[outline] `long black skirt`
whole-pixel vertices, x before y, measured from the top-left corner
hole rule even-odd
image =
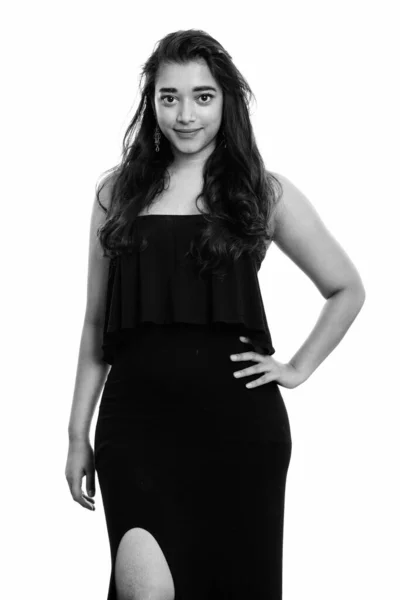
[[[207,326],[182,324],[160,325],[146,323],[134,330],[131,337],[120,346],[110,371],[101,397],[94,441],[95,463],[105,514],[111,554],[111,572],[107,600],[116,600],[115,561],[121,537],[131,528],[140,527],[150,532],[160,545],[171,571],[175,589],[175,600],[244,600],[281,600],[285,488],[292,447],[289,419],[278,384],[274,381],[248,390],[244,384],[261,376],[257,374],[236,379],[232,373],[255,364],[252,360],[232,362],[229,355],[256,349],[250,344],[242,342],[234,326],[215,331]]]

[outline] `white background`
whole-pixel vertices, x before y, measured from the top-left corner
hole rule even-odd
[[[47,600],[106,599],[110,570],[110,555],[100,491],[96,486],[96,512],[89,512],[72,500],[64,474],[68,445],[67,431],[85,303],[90,215],[98,176],[119,161],[123,135],[138,101],[139,71],[160,38],[177,29],[201,28],[221,42],[249,83],[257,99],[250,116],[266,167],[286,176],[309,198],[330,230],[357,266],[368,294],[364,307],[340,344],[304,384],[292,390],[281,389],[290,418],[293,444],[286,491],[283,600],[399,599],[400,587],[395,572],[399,559],[399,318],[398,252],[399,210],[399,21],[395,17],[395,2],[337,1],[198,2],[18,2],[3,9],[1,44],[3,93],[1,98],[2,194],[2,420],[1,435],[2,479],[1,542],[4,552],[1,585],[8,600],[32,597]],[[258,275],[278,361],[288,361],[307,338],[325,301],[309,279],[273,243]]]

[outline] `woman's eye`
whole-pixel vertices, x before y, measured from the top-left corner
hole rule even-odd
[[[161,101],[164,101],[164,99],[174,99],[174,97],[170,95],[165,95],[160,97]],[[215,97],[211,94],[205,93],[207,94],[202,94],[197,98],[201,98],[208,97],[212,98]],[[165,103],[168,104],[172,104],[169,102]],[[202,103],[204,103],[203,101]],[[206,103],[208,103],[207,101]]]
[[[161,96],[161,101],[162,101],[167,98],[174,98],[171,96]]]
[[[199,98],[208,97],[212,98],[214,96],[212,95],[207,93],[205,94],[201,94],[199,97]]]

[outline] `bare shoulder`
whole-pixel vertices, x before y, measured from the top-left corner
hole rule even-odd
[[[279,244],[279,239],[282,232],[282,228],[289,225],[288,219],[293,219],[299,216],[303,220],[318,216],[316,211],[309,199],[305,195],[292,181],[282,174],[275,172],[270,172],[279,182],[282,188],[282,194],[273,214],[274,234],[274,241]]]
[[[108,175],[100,185],[98,196],[97,205],[104,213],[109,210],[110,205],[113,187],[117,176],[116,173],[112,173]]]
[[[281,174],[272,172],[281,184],[283,192],[274,212],[273,223],[273,241],[316,285],[323,296],[327,298],[337,291],[349,286],[354,287],[362,291],[363,287],[361,280],[356,268],[347,254],[325,224],[310,200],[293,182]]]
[[[104,224],[107,217],[107,213],[110,206],[113,186],[115,180],[115,176],[111,175],[101,184],[98,195],[95,191],[92,208],[90,224],[87,281],[87,297],[86,304],[85,321],[97,325],[102,326],[104,321],[106,296],[109,267],[110,259],[105,256],[99,240],[98,233],[99,228]]]
[[[113,186],[115,182],[116,176],[113,172],[112,174],[107,176],[104,181],[100,184],[98,194],[96,191],[93,201],[91,220],[91,231],[90,235],[91,243],[93,243],[97,246],[97,250],[100,250],[100,246],[96,241],[97,235],[94,235],[99,227],[105,223],[111,203]]]

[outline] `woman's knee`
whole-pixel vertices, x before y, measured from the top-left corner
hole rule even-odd
[[[116,556],[115,573],[115,580],[118,600],[174,600],[175,594],[174,583],[170,569],[164,554],[157,541],[151,533],[143,528],[136,527],[127,531],[121,539]]]

